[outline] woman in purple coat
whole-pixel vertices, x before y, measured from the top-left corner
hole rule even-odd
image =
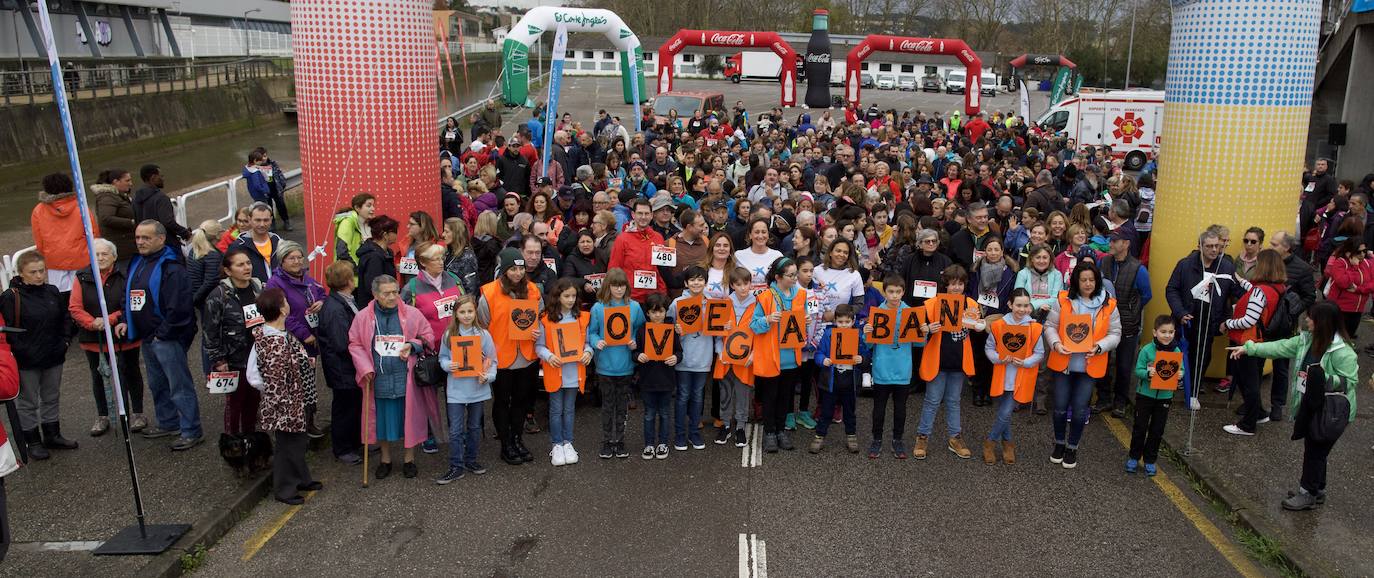
[[[305,252],[301,245],[293,241],[282,240],[273,256],[277,266],[266,285],[267,288],[277,288],[282,290],[290,307],[285,322],[286,330],[303,343],[309,356],[313,359],[319,354],[314,332],[319,323],[318,315],[327,293],[323,287],[309,275],[306,266]],[[323,432],[315,424],[316,398],[306,399],[306,433],[312,438],[323,438]]]

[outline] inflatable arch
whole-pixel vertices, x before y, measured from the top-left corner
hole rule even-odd
[[[780,76],[782,106],[794,106],[796,102],[796,74],[797,53],[776,32],[694,30],[681,29],[659,48],[657,57],[658,81],[658,93],[669,92],[672,88],[674,57],[687,46],[734,48],[766,48],[776,53],[782,60]]]
[[[1028,65],[1045,66],[1064,66],[1072,69],[1076,69],[1076,64],[1071,61],[1066,57],[1059,55],[1029,54],[1025,54],[1014,59],[1009,62],[1010,67],[1014,70],[1022,68]]]
[[[861,63],[872,54],[878,52],[897,52],[919,54],[938,54],[956,56],[966,67],[967,82],[965,92],[965,113],[970,116],[978,113],[980,109],[980,87],[982,66],[981,59],[962,40],[952,39],[904,37],[881,35],[868,35],[847,54],[846,61],[845,99],[848,103],[856,107],[860,106],[860,73]]]
[[[501,87],[503,101],[509,105],[522,105],[528,100],[528,54],[531,44],[543,33],[564,24],[569,32],[602,32],[619,53],[623,95],[625,104],[633,104],[635,87],[631,85],[630,63],[632,57],[638,73],[638,92],[641,101],[646,100],[647,92],[642,58],[642,48],[638,38],[615,13],[602,9],[567,8],[542,6],[530,10],[512,28],[503,42]]]

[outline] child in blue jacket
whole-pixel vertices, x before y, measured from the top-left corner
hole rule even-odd
[[[814,358],[819,369],[818,374],[819,405],[818,412],[821,419],[816,420],[815,435],[808,449],[813,454],[822,451],[835,408],[837,404],[842,408],[842,418],[846,435],[846,449],[851,453],[857,453],[859,449],[856,428],[855,406],[862,375],[857,365],[835,365],[830,357],[833,328],[852,328],[855,323],[856,314],[851,304],[840,304],[835,308],[832,326],[827,326],[817,346]],[[869,349],[861,339],[858,350],[860,362],[867,357]]]

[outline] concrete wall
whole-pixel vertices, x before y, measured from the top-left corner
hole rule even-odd
[[[233,124],[254,117],[281,114],[276,99],[283,99],[290,88],[290,79],[277,78],[245,82],[229,86],[185,92],[110,97],[72,102],[71,106],[79,148],[89,149]],[[58,110],[54,104],[34,104],[0,108],[0,134],[0,166],[32,162],[66,154],[64,135]]]
[[[1338,148],[1337,176],[1341,178],[1359,182],[1364,175],[1374,171],[1374,164],[1370,164],[1374,156],[1374,131],[1369,130],[1374,124],[1374,91],[1369,90],[1371,81],[1374,77],[1374,26],[1364,26],[1357,30],[1352,41],[1350,68],[1350,81],[1357,85],[1348,85],[1345,94],[1342,121],[1347,124],[1347,136],[1345,145]]]

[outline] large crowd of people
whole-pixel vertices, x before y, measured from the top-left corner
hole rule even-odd
[[[1325,501],[1325,460],[1334,442],[1319,394],[1342,391],[1354,420],[1357,356],[1353,339],[1374,288],[1368,219],[1371,180],[1337,183],[1325,159],[1303,176],[1301,231],[1245,230],[1237,253],[1224,225],[1199,232],[1197,250],[1176,263],[1149,263],[1156,174],[1126,171],[1113,151],[1042,131],[1014,114],[945,115],[849,108],[787,117],[778,108],[753,115],[738,101],[732,109],[653,116],[632,131],[604,110],[585,120],[570,112],[546,126],[542,108],[508,131],[494,103],[440,133],[441,212],[390,213],[385,191],[358,191],[333,219],[329,248],[323,282],[312,277],[305,248],[273,232],[291,230],[281,171],[264,150],[250,152],[243,170],[255,203],[241,210],[229,230],[210,220],[192,231],[176,222],[156,164],[140,169],[141,189],[125,169],[105,170],[91,187],[96,202],[98,282],[84,250],[69,177],[51,175],[33,217],[38,250],[21,256],[11,289],[0,295],[0,315],[29,334],[11,344],[18,363],[21,436],[32,460],[78,446],[61,432],[58,395],[66,346],[75,336],[88,359],[98,417],[90,436],[110,430],[110,360],[116,361],[135,429],[145,438],[173,437],[171,450],[191,449],[203,441],[198,388],[225,395],[224,435],[276,432],[275,498],[292,504],[318,486],[305,465],[306,440],[326,435],[317,424],[316,366],[329,390],[332,453],[341,462],[361,465],[379,445],[373,479],[390,477],[398,457],[403,478],[416,478],[415,451],[450,451],[439,485],[486,471],[477,448],[495,435],[501,461],[514,467],[536,460],[527,438],[547,428],[552,466],[631,456],[627,416],[643,411],[642,459],[658,460],[713,444],[746,447],[755,421],[762,451],[828,451],[830,425],[843,424],[837,449],[866,456],[923,459],[942,445],[959,458],[1012,464],[1028,455],[1073,469],[1091,417],[1134,420],[1124,470],[1155,475],[1163,429],[1176,399],[1196,411],[1209,366],[1226,364],[1216,391],[1239,391],[1244,403],[1227,432],[1245,437],[1294,419],[1306,439],[1302,478],[1283,507],[1308,510]],[[1050,431],[1013,437],[1017,414],[1052,415]],[[1166,315],[1145,318],[1159,269],[1168,271]],[[857,432],[855,399],[866,390],[873,395],[871,432]],[[574,433],[575,413],[599,405],[601,431]],[[961,414],[988,410],[995,423],[987,433],[964,430]],[[1268,403],[1261,397],[1261,358],[1276,359]],[[922,398],[915,437],[905,427],[912,395]],[[204,375],[192,375],[187,359],[197,335]],[[1213,341],[1225,337],[1230,359],[1212,360]],[[155,414],[143,415],[145,380]],[[103,329],[115,335],[111,358]]]

